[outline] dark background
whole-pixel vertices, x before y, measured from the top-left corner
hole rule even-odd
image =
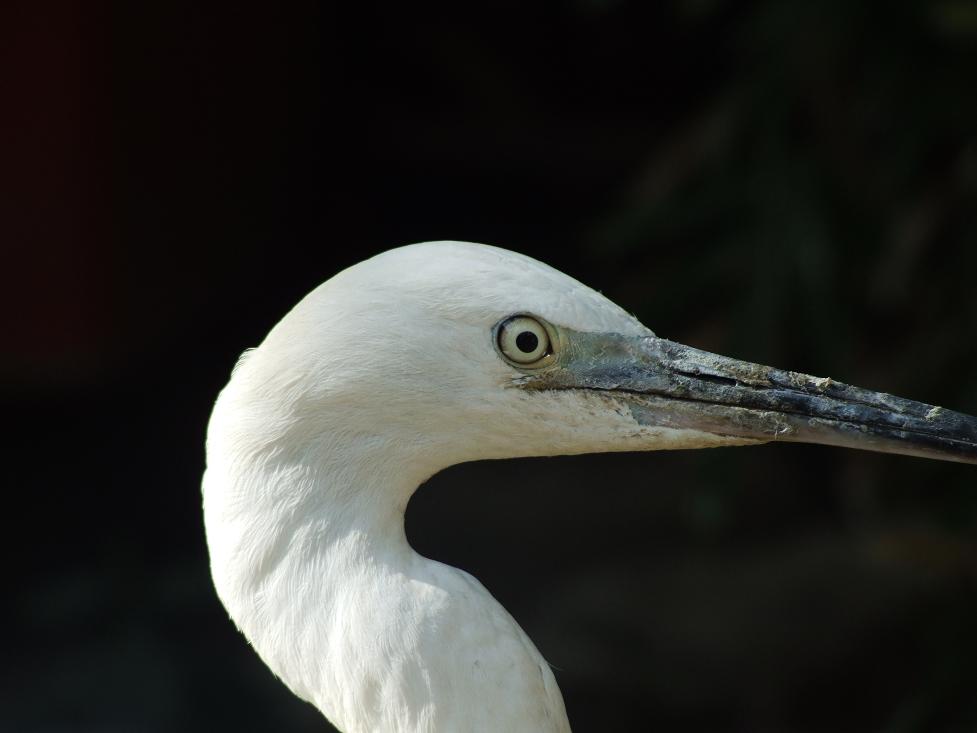
[[[5,731],[321,731],[323,719],[275,680],[233,628],[210,587],[198,486],[208,411],[240,351],[254,344],[308,290],[343,267],[399,243],[446,238],[483,241],[531,254],[599,289],[667,337],[737,357],[811,372],[977,414],[977,4],[970,2],[858,3],[579,0],[575,2],[465,3],[466,11],[422,13],[413,3],[215,5],[165,2],[7,3],[0,32],[2,252],[3,575],[0,728]],[[556,669],[575,731],[977,731],[977,473],[973,467],[807,446],[776,446],[689,453],[616,455],[484,463],[451,468],[422,487],[408,511],[408,536],[420,552],[472,571],[511,610]]]

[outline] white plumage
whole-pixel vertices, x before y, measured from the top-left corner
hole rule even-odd
[[[482,245],[442,241],[392,250],[343,271],[313,291],[277,324],[260,346],[244,354],[216,403],[209,428],[203,498],[214,585],[231,616],[269,667],[300,697],[314,704],[342,731],[542,733],[570,730],[553,672],[518,625],[478,581],[465,572],[417,555],[404,538],[404,510],[417,485],[446,466],[478,459],[607,451],[728,445],[780,438],[781,434],[740,433],[646,417],[656,404],[596,381],[592,374],[605,357],[603,345],[565,373],[588,375],[580,388],[530,389],[534,374],[504,359],[496,344],[497,325],[514,314],[531,314],[567,335],[566,358],[579,355],[572,334],[603,334],[641,346],[664,343],[624,310],[571,278],[528,257]]]

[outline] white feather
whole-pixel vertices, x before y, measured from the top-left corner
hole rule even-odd
[[[391,250],[340,273],[305,297],[238,366],[217,401],[209,427],[203,496],[214,583],[229,613],[270,668],[300,697],[316,705],[339,729],[350,733],[381,731],[568,732],[563,702],[550,668],[514,620],[476,579],[464,572],[417,555],[406,541],[403,521],[406,504],[419,483],[448,465],[477,459],[719,444],[725,439],[699,433],[642,426],[605,396],[585,392],[533,393],[511,387],[519,374],[499,357],[492,343],[492,327],[509,314],[532,313],[576,330],[651,335],[642,324],[602,296],[565,275],[528,257],[484,245],[441,241]]]

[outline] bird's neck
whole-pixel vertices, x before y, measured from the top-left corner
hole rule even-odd
[[[351,731],[391,730],[568,731],[564,709],[550,669],[517,624],[474,578],[458,570],[419,556],[407,544],[403,513],[414,489],[440,468],[465,459],[409,425],[349,413],[354,407],[316,405],[315,411],[278,398],[290,394],[289,384],[268,386],[261,380],[242,381],[240,370],[217,402],[208,432],[207,469],[203,484],[205,524],[215,586],[228,612],[269,667],[300,697],[315,704],[339,728]],[[372,427],[357,433],[351,422]]]
[[[384,578],[403,577],[420,560],[405,540],[404,511],[412,493],[434,470],[418,461],[410,461],[379,435],[319,434],[309,440],[297,441],[294,434],[275,436],[238,432],[234,427],[229,440],[219,439],[208,445],[208,467],[204,485],[205,516],[215,585],[228,611],[265,661],[299,696],[312,702],[325,682],[320,678],[325,660],[335,656],[338,630],[346,623],[352,596],[366,588],[383,587]]]

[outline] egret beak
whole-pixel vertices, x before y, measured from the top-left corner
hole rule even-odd
[[[700,431],[746,439],[815,443],[977,464],[977,417],[886,394],[850,386],[831,380],[731,359],[652,336],[636,337],[560,329],[560,350],[552,367],[527,377],[524,387],[544,389],[584,389],[610,392],[623,401],[638,424]]]

